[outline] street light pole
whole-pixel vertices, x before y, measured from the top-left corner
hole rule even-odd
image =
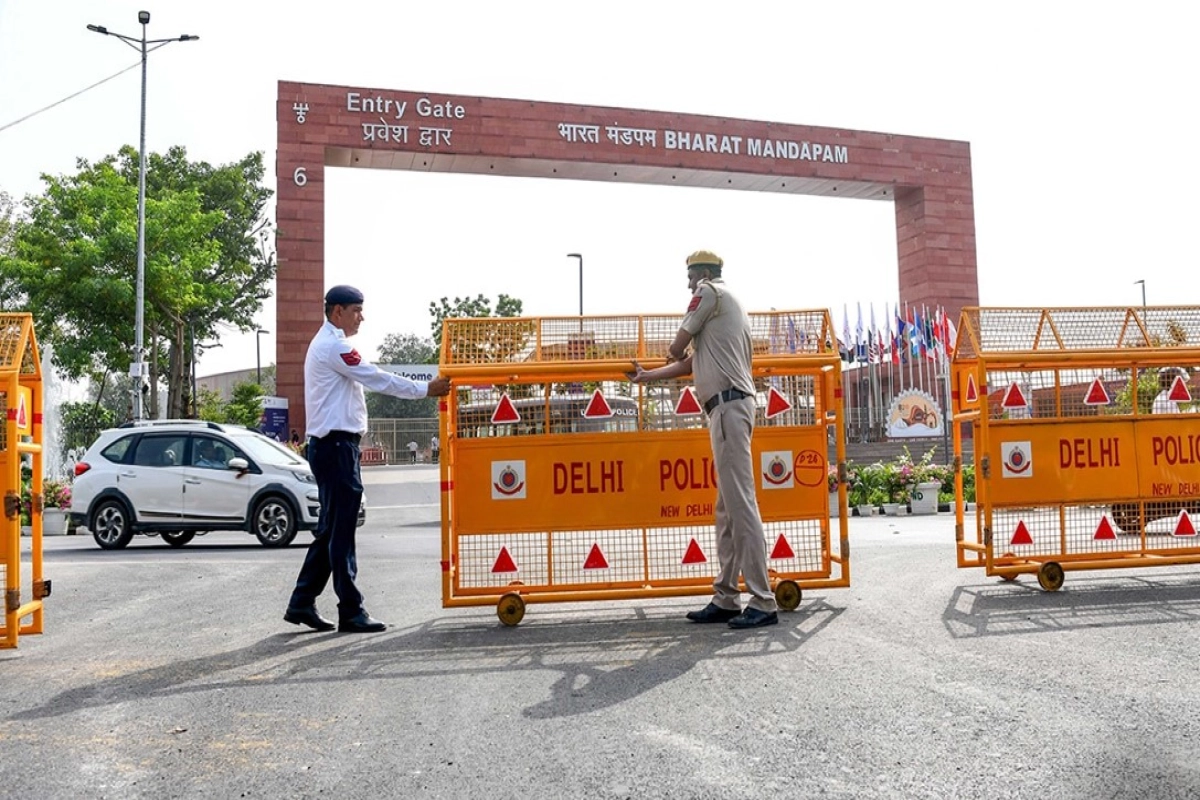
[[[168,39],[148,40],[146,27],[150,20],[150,12],[138,11],[138,21],[143,26],[140,39],[109,31],[103,26],[87,24],[87,29],[104,35],[113,36],[141,53],[141,92],[138,197],[135,337],[130,369],[132,384],[132,414],[134,421],[143,418],[143,390],[147,376],[144,342],[145,237],[146,117],[147,73],[147,54],[174,41],[197,41],[199,36],[185,35]]]
[[[1140,279],[1133,282],[1135,285],[1139,284],[1141,285],[1142,301],[1143,311],[1146,307],[1146,302],[1145,279]]]
[[[583,317],[583,258],[581,254],[577,253],[570,253],[566,257],[578,259],[579,277],[579,316]]]
[[[260,329],[256,331],[256,382],[261,389],[262,385],[261,362],[261,352],[260,343],[262,334],[270,334],[269,330]]]

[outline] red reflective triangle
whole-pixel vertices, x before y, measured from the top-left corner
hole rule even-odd
[[[1116,540],[1116,534],[1114,529],[1108,518],[1107,514],[1105,514],[1098,525],[1093,537],[1094,540]]]
[[[28,426],[28,421],[26,403],[25,397],[22,395],[19,400],[16,420],[18,428],[24,428]]]
[[[1177,375],[1172,385],[1167,399],[1178,402],[1190,402],[1192,399],[1190,392],[1186,383],[1181,376]]]
[[[1083,401],[1085,405],[1107,405],[1112,401],[1102,381],[1097,377],[1092,383]]]
[[[770,559],[784,559],[795,558],[795,553],[783,534],[780,534],[770,555]]]
[[[506,547],[502,547],[491,571],[494,573],[499,573],[518,572],[517,567]]]
[[[507,393],[504,393],[491,418],[492,424],[501,424],[514,423],[520,421],[520,415]]]
[[[773,387],[771,387],[768,392],[767,405],[765,413],[765,418],[770,419],[791,409],[792,405],[790,401]]]
[[[705,555],[695,539],[692,537],[680,564],[706,563],[707,559]]]
[[[1033,541],[1029,531],[1023,521],[1019,521],[1018,525],[1011,539],[1011,545],[1032,545]]]
[[[1173,535],[1178,536],[1196,536],[1197,532],[1186,509],[1180,510],[1180,512]]]
[[[978,401],[979,397],[979,393],[973,375],[968,372],[967,379],[967,383],[965,401],[967,403],[974,403]]]
[[[1020,387],[1015,382],[1010,385],[1003,398],[1002,405],[1005,408],[1022,408],[1028,405]]]
[[[593,544],[593,546],[583,565],[583,569],[608,569],[609,565],[603,553],[597,544]]]
[[[675,415],[680,416],[698,415],[702,413],[702,409],[695,395],[694,389],[690,386],[685,388],[677,403],[674,411]]]
[[[583,417],[588,418],[608,418],[614,415],[613,410],[599,389],[596,389],[593,394],[586,409],[583,411]]]

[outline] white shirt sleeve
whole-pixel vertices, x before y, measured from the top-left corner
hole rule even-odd
[[[347,341],[339,340],[328,352],[327,365],[336,372],[357,382],[367,389],[406,399],[418,399],[426,397],[428,393],[428,382],[412,380],[381,369],[377,366],[365,361]]]

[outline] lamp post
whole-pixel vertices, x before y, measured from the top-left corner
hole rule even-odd
[[[581,254],[577,253],[571,253],[566,256],[569,258],[574,258],[578,260],[579,276],[579,315],[583,317],[583,258]]]
[[[262,334],[270,334],[269,330],[260,329],[256,331],[256,382],[261,389],[262,385],[261,362],[261,350],[260,343]]]
[[[1143,311],[1146,307],[1146,305],[1145,279],[1140,279],[1133,282],[1135,285],[1140,284],[1141,286],[1142,301]]]
[[[86,29],[108,36],[113,36],[141,53],[141,103],[139,153],[136,297],[135,326],[135,339],[130,369],[132,384],[132,407],[133,419],[138,420],[143,417],[143,404],[142,391],[146,377],[144,345],[144,339],[145,201],[146,151],[145,141],[146,113],[147,54],[174,41],[197,41],[199,36],[183,35],[169,39],[147,40],[146,27],[150,20],[150,12],[138,11],[138,20],[142,27],[141,39],[109,31],[103,26],[89,24]]]

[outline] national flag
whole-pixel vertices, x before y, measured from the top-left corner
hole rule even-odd
[[[859,361],[866,361],[868,357],[867,347],[868,343],[867,339],[864,335],[864,330],[861,306],[861,302],[857,302],[857,315],[855,345],[855,349],[856,355]]]
[[[850,331],[848,313],[848,306],[844,303],[843,316],[843,321],[842,340],[839,344],[839,350],[844,360],[853,363],[854,357],[853,344],[850,335]]]
[[[869,343],[868,347],[870,360],[874,363],[882,359],[882,340],[878,333],[875,316],[873,303],[871,303],[870,310],[870,325],[868,333]]]

